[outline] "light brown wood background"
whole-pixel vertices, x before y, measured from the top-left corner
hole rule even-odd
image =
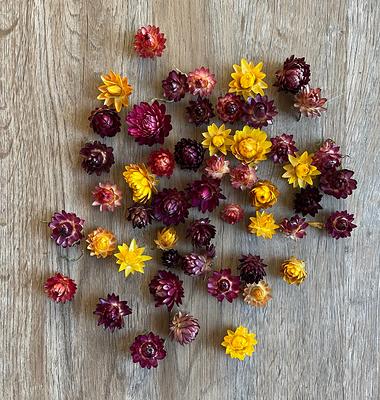
[[[1,188],[0,219],[1,251],[0,290],[1,299],[0,390],[2,399],[249,399],[379,399],[379,193],[378,189],[379,115],[379,4],[377,0],[291,1],[187,1],[14,0],[0,2],[0,151]],[[273,74],[290,54],[305,56],[312,67],[312,84],[321,87],[329,100],[327,113],[317,120],[296,120],[288,97],[271,88],[267,91],[275,100],[280,112],[268,134],[293,133],[301,149],[312,149],[329,136],[342,146],[345,167],[354,170],[359,187],[347,201],[324,197],[320,218],[337,209],[356,213],[358,226],[350,239],[336,241],[322,233],[312,231],[298,244],[279,235],[269,242],[247,234],[245,226],[233,227],[221,224],[216,212],[212,217],[217,227],[217,266],[236,268],[239,255],[250,251],[260,254],[270,266],[268,280],[273,288],[273,299],[265,310],[246,308],[241,301],[220,304],[206,293],[204,281],[184,277],[186,296],[183,307],[198,317],[202,328],[197,341],[185,348],[167,341],[168,356],[156,370],[143,370],[131,362],[128,350],[134,336],[149,329],[167,337],[168,313],[154,307],[147,285],[159,265],[152,243],[156,228],[133,232],[120,210],[112,214],[102,214],[90,205],[92,189],[100,180],[83,172],[77,152],[84,142],[99,139],[89,130],[87,116],[95,106],[99,76],[110,68],[127,75],[134,86],[132,103],[161,96],[160,82],[174,66],[186,71],[205,64],[216,73],[218,83],[213,99],[226,91],[232,64],[244,57],[264,63],[268,83],[273,84]],[[129,241],[134,235],[156,257],[144,274],[125,280],[112,259],[101,261],[85,256],[77,263],[66,261],[49,236],[47,226],[39,220],[48,220],[54,211],[63,209],[75,212],[87,221],[86,232],[100,225],[115,231],[120,241]],[[111,334],[98,327],[92,314],[98,298],[114,291],[130,302],[134,310],[124,329]],[[219,345],[226,329],[244,324],[257,333],[259,344],[253,357],[245,362],[228,359]],[[158,24],[167,37],[167,48],[162,58],[153,61],[139,59],[132,51],[133,34],[140,26],[150,23]],[[132,202],[121,175],[125,163],[144,160],[149,150],[134,143],[124,129],[119,135],[103,140],[115,147],[116,161],[109,178],[123,187],[127,202]],[[60,305],[51,303],[42,292],[43,281],[56,270],[68,274],[79,283],[79,290],[72,304]],[[285,285],[277,272],[281,261],[292,254],[306,260],[309,277],[300,288]],[[278,182],[284,196],[274,211],[278,218],[291,215],[291,191],[280,178],[281,170],[268,161],[259,166],[259,176]],[[165,145],[171,147],[179,137],[201,137],[202,128],[194,129],[183,117],[185,102],[167,107],[173,118],[173,130]],[[183,186],[191,177],[178,172],[172,181],[162,180],[161,186]],[[231,200],[248,201],[225,185],[225,192]]]

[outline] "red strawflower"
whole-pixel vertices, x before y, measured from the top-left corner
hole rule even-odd
[[[161,57],[162,54],[166,46],[165,45],[166,39],[163,33],[161,33],[159,28],[153,25],[147,25],[149,26],[139,28],[135,36],[134,48],[141,58],[148,58]]]
[[[226,160],[224,155],[214,155],[205,160],[205,162],[206,166],[205,166],[204,170],[207,176],[208,176],[215,179],[222,179],[222,177],[230,172],[229,166],[230,162]]]
[[[221,211],[220,215],[222,220],[232,225],[237,223],[243,220],[244,216],[244,211],[239,204],[228,204],[224,206],[224,207]]]
[[[127,209],[127,220],[132,222],[133,228],[141,229],[146,227],[147,225],[151,224],[154,219],[153,210],[150,206],[143,204],[139,203],[135,203]]]
[[[254,97],[249,97],[242,107],[243,114],[241,119],[248,125],[255,128],[261,128],[273,124],[273,119],[278,113],[273,100],[269,101],[268,96],[262,96],[258,94]]]
[[[180,312],[176,313],[170,322],[169,327],[169,335],[172,340],[176,341],[182,345],[187,344],[195,340],[200,328],[198,319],[187,313]]]
[[[295,141],[293,139],[293,135],[284,133],[283,134],[270,139],[272,143],[272,146],[269,155],[275,163],[284,164],[282,163],[288,162],[288,156],[289,154],[294,156],[298,150],[295,145]]]
[[[185,221],[189,214],[188,210],[191,206],[188,198],[185,192],[174,189],[164,189],[155,195],[152,201],[152,205],[154,217],[159,221],[161,221],[165,226],[173,225],[177,225]]]
[[[219,119],[226,123],[228,122],[232,123],[237,122],[240,118],[242,114],[242,110],[243,102],[240,96],[230,93],[229,93],[222,97],[218,97],[217,105],[216,107]]]
[[[124,317],[131,314],[132,312],[131,308],[128,305],[127,301],[123,301],[119,300],[119,296],[112,293],[113,294],[108,294],[106,299],[102,298],[99,298],[99,302],[96,307],[94,314],[99,316],[98,325],[104,325],[105,329],[109,328],[112,333],[116,328],[120,329],[124,327]]]
[[[304,85],[308,84],[310,77],[310,65],[306,63],[304,58],[297,58],[293,55],[285,60],[283,67],[283,69],[276,72],[276,76],[277,80],[274,86],[278,86],[280,90],[288,91],[293,93],[297,93]]]
[[[163,270],[159,270],[156,276],[154,276],[149,285],[149,289],[154,298],[156,308],[165,304],[170,312],[175,304],[178,305],[182,304],[182,298],[184,297],[183,282],[179,279],[177,275],[169,271]]]
[[[94,173],[99,176],[102,172],[108,173],[110,169],[114,162],[113,148],[109,147],[102,143],[98,141],[93,141],[85,144],[80,150],[80,154],[83,158],[82,165],[83,169],[90,175]]]
[[[280,224],[280,229],[285,235],[286,236],[292,239],[300,239],[307,235],[305,230],[309,225],[306,221],[306,219],[299,216],[300,215],[295,215],[290,218],[291,219],[285,218],[284,218]]]
[[[142,368],[146,368],[150,369],[151,367],[155,368],[158,366],[158,362],[166,357],[166,351],[164,347],[164,340],[157,335],[150,331],[147,335],[140,335],[136,337],[133,343],[130,348],[132,359],[134,363],[139,363]]]
[[[189,123],[193,123],[197,126],[204,124],[208,124],[211,118],[215,116],[212,105],[209,99],[198,96],[198,97],[194,102],[193,100],[189,101],[189,106],[186,107],[186,112]]]
[[[304,217],[308,214],[314,217],[322,207],[320,203],[322,196],[317,188],[309,186],[299,191],[295,195],[294,204],[294,208],[297,213],[301,213]]]
[[[188,74],[187,80],[189,87],[189,92],[193,95],[197,96],[198,95],[202,97],[209,96],[214,88],[216,84],[215,74],[211,73],[209,69],[205,67],[201,67],[196,69]]]
[[[331,139],[326,139],[318,151],[314,153],[313,159],[313,163],[322,174],[325,174],[328,170],[335,169],[341,165],[342,156],[340,152],[340,147]]]
[[[116,135],[120,130],[121,123],[120,118],[118,114],[115,109],[110,108],[105,105],[92,111],[89,117],[90,125],[94,132],[98,134],[102,137],[112,137]]]
[[[216,232],[215,226],[211,224],[211,223],[209,218],[200,218],[200,219],[193,221],[188,228],[186,233],[186,238],[191,238],[192,245],[196,247],[204,247],[209,245],[211,241],[215,236]]]
[[[310,88],[309,85],[305,85],[295,97],[294,107],[298,109],[300,113],[306,117],[320,117],[322,112],[326,111],[326,107],[323,107],[328,100],[325,98],[321,98],[321,88]]]
[[[205,150],[200,143],[194,140],[187,138],[183,138],[177,142],[175,146],[174,157],[176,162],[180,167],[182,169],[187,169],[197,171],[203,162]]]
[[[110,183],[99,183],[99,185],[95,187],[94,191],[92,193],[94,202],[93,200],[92,206],[100,206],[100,211],[109,211],[113,212],[116,207],[120,207],[122,204],[122,192],[117,186]]]
[[[67,276],[65,276],[60,273],[57,273],[53,276],[49,277],[46,281],[44,285],[44,290],[48,297],[54,301],[58,303],[64,303],[72,300],[77,290],[77,286],[74,280]]]
[[[172,70],[166,79],[162,81],[163,95],[167,100],[177,102],[184,98],[186,93],[190,90],[187,81],[187,76],[184,74],[175,70]]]
[[[167,149],[161,148],[150,153],[147,164],[149,167],[152,173],[158,176],[165,176],[169,177],[173,174],[175,163],[173,154]]]
[[[214,271],[210,277],[209,277],[207,286],[208,288],[208,293],[217,298],[218,301],[222,301],[225,299],[231,303],[234,299],[238,297],[239,293],[240,284],[240,280],[239,276],[235,276],[231,274],[231,269],[222,269],[219,271]]]
[[[354,214],[349,214],[346,210],[344,211],[337,211],[331,214],[328,218],[325,224],[326,229],[329,235],[336,239],[350,237],[353,229],[357,227],[353,222],[354,220]]]
[[[212,259],[213,257],[207,252],[204,254],[200,254],[193,252],[190,253],[183,256],[181,265],[183,270],[186,275],[193,276],[198,276],[203,275],[210,271],[211,271]]]
[[[163,144],[164,142],[164,138],[168,136],[172,128],[171,121],[171,115],[165,114],[166,110],[166,106],[163,104],[159,104],[158,101],[154,101],[151,105],[145,102],[142,102],[138,105],[134,105],[133,109],[127,114],[126,121],[128,125],[128,134],[133,137],[138,144],[151,146],[156,143]]]
[[[245,164],[242,163],[237,166],[231,169],[230,172],[231,185],[236,189],[244,190],[247,189],[251,189],[258,180],[257,175],[255,169]]]
[[[333,196],[338,199],[341,198],[347,198],[357,187],[357,181],[354,179],[352,179],[354,172],[346,169],[338,170],[333,169],[320,176],[320,189],[325,193]]]
[[[168,250],[162,251],[161,260],[162,265],[168,268],[172,268],[181,267],[182,265],[182,257],[177,250],[173,249]]]
[[[267,275],[265,269],[267,266],[260,257],[261,256],[249,254],[247,255],[242,255],[239,260],[240,264],[239,267],[240,275],[240,279],[247,284],[258,283]]]
[[[65,248],[73,246],[79,243],[82,238],[84,237],[83,232],[84,220],[80,218],[74,213],[69,213],[63,210],[62,209],[61,213],[55,212],[50,221],[48,226],[51,230],[51,238],[55,241],[57,245]]]

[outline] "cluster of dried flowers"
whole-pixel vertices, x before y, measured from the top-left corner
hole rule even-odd
[[[221,181],[226,176],[234,189],[249,191],[251,205],[257,212],[249,218],[248,232],[267,239],[280,232],[292,239],[303,239],[309,226],[323,228],[335,239],[349,237],[354,227],[354,216],[346,211],[334,211],[324,222],[306,221],[307,214],[313,217],[321,210],[322,193],[339,199],[348,197],[357,186],[351,170],[341,168],[342,155],[339,146],[328,138],[314,154],[298,150],[292,134],[286,133],[270,138],[262,128],[271,124],[278,113],[273,101],[263,94],[268,84],[264,81],[263,63],[254,64],[242,58],[240,65],[234,65],[227,94],[218,98],[215,109],[209,98],[216,84],[216,77],[207,67],[200,67],[187,74],[173,69],[162,82],[163,96],[167,102],[180,102],[187,94],[194,96],[185,108],[188,122],[198,125],[207,124],[202,142],[182,137],[171,150],[166,148],[153,149],[145,163],[126,164],[123,176],[131,192],[133,203],[127,209],[127,220],[131,222],[133,228],[142,229],[158,221],[164,226],[157,231],[155,245],[162,251],[161,263],[164,268],[158,271],[149,284],[149,290],[157,307],[166,306],[169,312],[176,306],[181,306],[184,295],[183,282],[173,270],[181,270],[185,275],[205,278],[208,293],[219,301],[233,302],[241,294],[249,306],[265,306],[272,297],[270,287],[265,280],[267,266],[258,254],[241,254],[237,275],[229,267],[215,268],[215,247],[212,241],[216,236],[216,229],[208,217],[196,219],[189,223],[186,230],[186,238],[193,244],[193,251],[182,255],[175,248],[179,239],[175,226],[188,220],[190,208],[196,208],[203,213],[213,212],[226,197],[222,193]],[[98,98],[105,104],[91,112],[89,119],[91,129],[102,138],[115,136],[121,129],[120,110],[127,106],[133,89],[127,78],[111,71],[103,76]],[[295,96],[294,106],[306,117],[319,117],[325,109],[326,99],[320,97],[321,89],[309,87],[310,67],[304,59],[291,56],[276,74],[275,86]],[[128,277],[136,272],[144,273],[145,263],[152,259],[135,240],[117,245],[117,240],[112,231],[99,227],[86,235],[87,248],[91,256],[105,258],[113,255],[119,268]],[[171,117],[162,101],[135,104],[126,117],[128,133],[140,145],[152,146],[163,143],[172,130]],[[274,216],[266,210],[277,203],[281,194],[273,182],[259,177],[258,164],[269,158],[285,170],[282,176],[295,188],[299,188],[294,197],[294,215],[276,223]],[[54,214],[49,224],[52,239],[60,246],[69,247],[79,244],[83,237],[84,221],[73,213],[62,211]],[[113,293],[99,299],[94,312],[98,317],[98,324],[112,331],[123,328],[125,317],[133,312],[128,303]],[[147,368],[155,367],[166,355],[164,340],[152,332],[136,337],[130,348],[133,361]],[[97,140],[84,145],[80,151],[83,169],[89,174],[108,173],[114,162],[113,148]],[[256,345],[256,336],[240,325],[235,331],[228,330],[222,344],[230,356],[241,360],[253,353]],[[156,26],[148,26],[140,28],[136,35],[134,48],[142,58],[161,56],[167,40]],[[193,316],[178,310],[172,318],[168,329],[170,338],[183,345],[192,342],[199,332],[199,321]],[[111,212],[122,205],[122,191],[113,183],[101,182],[92,190],[93,206],[99,206],[101,211]],[[56,302],[66,302],[73,298],[77,289],[76,283],[68,277],[58,273],[46,280],[45,291]],[[281,264],[281,273],[286,283],[300,285],[307,276],[304,261],[292,256]],[[183,188],[159,188],[159,178],[170,178],[176,166],[182,170],[201,171],[201,175]],[[220,218],[228,224],[237,224],[244,219],[244,211],[240,204],[228,203],[221,208]],[[243,126],[233,132],[225,125],[240,122]],[[217,115],[222,124],[209,123]],[[227,160],[230,152],[233,160]]]

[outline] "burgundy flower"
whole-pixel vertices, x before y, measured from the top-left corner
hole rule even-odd
[[[274,86],[278,86],[280,90],[288,91],[293,93],[297,93],[304,85],[308,84],[310,77],[310,65],[306,63],[304,58],[297,58],[293,55],[285,60],[283,67],[283,69],[276,72],[276,76],[277,80]]]
[[[207,256],[207,254],[200,254],[193,252],[185,255],[182,260],[182,268],[185,274],[191,276],[198,276],[203,275],[210,271],[212,263],[212,258]]]
[[[140,203],[135,203],[127,209],[128,216],[127,214],[127,220],[132,222],[132,226],[139,229],[143,228],[152,223],[154,219],[153,211],[151,207]]]
[[[163,95],[167,100],[177,102],[181,100],[189,90],[189,87],[187,81],[187,76],[184,74],[175,70],[172,70],[166,79],[162,81]]]
[[[133,343],[130,348],[132,359],[134,363],[139,363],[142,368],[146,368],[150,369],[151,367],[155,368],[158,366],[158,362],[166,357],[166,351],[164,347],[164,340],[157,335],[150,331],[147,335],[140,335],[136,337]]]
[[[83,232],[84,220],[80,218],[74,213],[69,213],[63,210],[61,213],[55,212],[48,226],[51,230],[51,238],[55,241],[57,245],[66,248],[78,244],[83,237]]]
[[[76,292],[77,288],[75,281],[70,278],[70,277],[57,273],[53,276],[49,277],[46,281],[44,285],[44,290],[48,297],[54,301],[58,303],[64,303],[72,300]]]
[[[186,107],[186,112],[189,123],[193,123],[197,126],[204,124],[208,124],[211,118],[215,116],[212,105],[209,99],[198,96],[198,98],[194,101],[189,101],[189,106]]]
[[[219,199],[225,199],[225,196],[222,194],[220,186],[220,180],[215,179],[202,175],[202,179],[194,181],[190,184],[188,186],[186,190],[191,200],[192,207],[198,207],[199,211],[204,213],[207,211],[212,212],[219,204]]]
[[[162,54],[166,46],[165,45],[166,39],[163,34],[157,26],[151,25],[147,25],[149,26],[139,28],[135,36],[134,48],[141,58],[148,58],[161,57]]]
[[[294,107],[298,109],[300,113],[306,117],[320,117],[322,112],[326,111],[326,107],[323,107],[328,100],[325,98],[321,98],[321,88],[310,88],[309,85],[305,85],[295,97]]]
[[[347,198],[356,189],[357,185],[357,181],[354,179],[352,179],[354,172],[346,169],[338,170],[333,169],[322,175],[320,179],[320,189],[325,193],[333,196],[338,199],[341,198]]]
[[[217,298],[218,301],[226,300],[231,303],[234,299],[238,297],[239,293],[240,284],[240,280],[239,276],[233,276],[231,273],[231,269],[222,269],[219,271],[214,271],[208,280],[208,293]]]
[[[82,165],[83,169],[90,175],[94,173],[98,176],[103,172],[108,173],[110,169],[114,162],[113,148],[109,147],[102,143],[98,141],[93,141],[85,144],[80,150],[80,154],[83,158]]]
[[[167,149],[161,148],[150,153],[147,163],[152,173],[158,176],[165,176],[169,177],[173,174],[175,163],[173,154]]]
[[[275,106],[273,100],[269,101],[268,96],[262,96],[259,94],[254,97],[249,97],[242,107],[243,113],[242,120],[248,125],[255,128],[261,128],[273,124],[273,119],[278,113]]]
[[[152,201],[153,214],[157,220],[162,222],[165,226],[173,225],[177,225],[182,222],[188,217],[190,205],[189,200],[185,192],[174,189],[164,189],[155,195]]]
[[[187,344],[195,340],[200,328],[198,319],[189,314],[180,312],[175,314],[169,325],[169,335],[172,340],[176,341],[182,345]]]
[[[294,156],[298,150],[295,145],[295,143],[293,139],[293,135],[284,133],[283,134],[270,139],[272,143],[271,151],[270,151],[269,155],[275,163],[284,164],[282,163],[288,162],[288,156],[289,154]]]
[[[265,269],[267,266],[260,257],[261,256],[249,254],[247,255],[242,255],[239,260],[240,264],[239,267],[240,275],[240,279],[247,284],[258,283],[267,275]]]
[[[225,205],[220,214],[222,220],[232,225],[237,223],[244,219],[244,211],[239,204],[228,204],[226,205]]]
[[[350,237],[353,229],[357,227],[353,222],[354,220],[354,214],[349,214],[346,210],[344,211],[337,211],[331,214],[328,218],[325,225],[327,231],[329,235],[336,239]]]
[[[173,249],[162,251],[161,260],[162,265],[168,268],[174,268],[181,267],[182,263],[182,257],[177,250]]]
[[[170,115],[165,114],[166,110],[166,106],[163,104],[159,104],[158,101],[154,101],[151,105],[145,102],[142,102],[138,105],[134,105],[133,109],[127,114],[126,121],[128,125],[128,134],[133,137],[138,144],[151,146],[157,143],[164,144],[164,138],[168,136],[172,128]]]
[[[217,112],[220,120],[226,123],[228,122],[232,123],[237,122],[240,118],[242,114],[242,110],[243,102],[240,96],[230,93],[229,93],[222,97],[218,97],[217,106]]]
[[[179,279],[177,275],[169,271],[163,270],[159,270],[156,275],[151,281],[149,285],[149,289],[154,298],[156,308],[165,304],[170,312],[175,304],[178,305],[182,304],[182,298],[184,297],[183,282]]]
[[[198,95],[204,97],[210,95],[216,84],[215,74],[211,73],[209,69],[205,67],[201,67],[196,69],[188,74],[187,80],[189,87],[189,92],[193,95],[197,96]]]
[[[191,238],[193,246],[197,247],[201,247],[208,246],[210,243],[212,238],[214,238],[216,233],[215,225],[212,225],[209,218],[202,218],[197,220],[196,220],[191,223],[187,230],[186,238]]]
[[[177,142],[175,146],[174,157],[176,162],[180,167],[182,169],[187,169],[197,171],[203,162],[205,150],[200,143],[195,140],[190,139],[186,138],[182,138],[181,140]]]
[[[297,213],[301,213],[304,217],[308,214],[314,217],[322,207],[320,203],[322,196],[317,188],[308,186],[304,189],[302,189],[297,193],[295,195],[294,204],[294,208]]]
[[[222,177],[230,172],[229,166],[230,162],[226,160],[224,155],[214,155],[205,160],[206,167],[204,169],[206,175],[212,178],[217,179],[222,179]]]
[[[119,300],[119,296],[112,293],[113,294],[108,294],[106,299],[102,298],[99,298],[99,303],[98,303],[94,312],[95,315],[99,316],[98,325],[103,325],[106,330],[108,328],[112,333],[116,328],[120,329],[124,327],[124,317],[131,314],[132,312],[131,308],[128,305],[127,301],[123,301]]]
[[[335,169],[341,165],[342,156],[340,152],[340,147],[331,139],[326,139],[318,151],[314,154],[313,159],[313,163],[322,174],[325,174],[328,170]]]
[[[90,125],[94,132],[98,134],[102,137],[112,137],[116,135],[120,130],[121,125],[120,118],[118,114],[115,109],[110,108],[105,105],[92,111],[89,117]]]
[[[242,163],[237,166],[231,169],[230,172],[231,185],[236,189],[244,190],[247,189],[251,189],[258,180],[255,169],[245,164]]]
[[[285,218],[284,218],[280,224],[280,229],[285,235],[285,236],[289,237],[293,239],[300,239],[307,235],[305,230],[309,225],[306,221],[306,219],[299,216],[300,215],[295,215],[290,218],[291,219]]]

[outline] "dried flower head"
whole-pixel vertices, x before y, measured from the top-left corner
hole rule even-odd
[[[164,250],[169,250],[173,248],[177,242],[178,240],[178,236],[176,231],[174,227],[165,227],[157,231],[157,236],[155,240],[154,241],[159,249]]]
[[[158,366],[158,362],[165,358],[167,353],[164,347],[164,340],[157,335],[150,331],[147,335],[140,335],[136,337],[130,348],[132,359],[134,363],[139,363],[142,368],[155,368]]]
[[[70,277],[57,273],[53,276],[49,277],[46,281],[44,285],[44,290],[48,297],[54,301],[58,303],[64,303],[72,300],[76,292],[77,288],[75,281],[70,278]]]
[[[132,222],[133,228],[141,229],[146,227],[147,225],[151,224],[154,219],[153,211],[151,207],[145,204],[135,203],[127,209],[127,220]]]
[[[294,240],[303,238],[306,234],[306,229],[309,225],[306,221],[306,219],[299,216],[300,215],[295,215],[290,218],[291,219],[285,218],[284,218],[280,224],[280,229],[285,235],[286,236]]]
[[[243,220],[244,216],[244,211],[240,205],[231,203],[224,206],[220,213],[221,219],[226,222],[232,225],[237,223]]]
[[[264,281],[260,281],[259,283],[247,284],[243,292],[244,302],[252,306],[261,307],[265,306],[272,297],[271,294],[271,289],[268,284]]]
[[[312,118],[316,117],[320,117],[322,112],[326,111],[326,108],[324,106],[327,101],[327,98],[321,98],[321,88],[310,88],[309,85],[305,85],[295,97],[294,107],[298,109],[301,115]]]
[[[257,209],[265,209],[271,207],[276,203],[278,198],[280,194],[276,186],[271,182],[267,180],[259,180],[253,187],[250,192],[251,201],[253,206]]]
[[[94,141],[85,144],[80,151],[80,155],[84,158],[81,164],[83,169],[90,175],[94,173],[98,176],[102,173],[108,173],[114,163],[113,147],[109,147],[102,143],[98,141]]]
[[[80,218],[74,213],[69,213],[63,210],[60,212],[55,212],[50,221],[48,226],[51,230],[51,238],[55,241],[58,246],[67,247],[71,247],[78,244],[83,237],[83,232],[84,220]]]
[[[292,285],[292,284],[299,285],[303,282],[307,275],[305,268],[305,262],[294,257],[291,257],[290,259],[283,262],[281,266],[281,271],[284,281]]]
[[[189,226],[186,233],[186,238],[190,238],[193,246],[198,247],[205,247],[209,245],[211,241],[215,236],[216,232],[215,226],[211,224],[210,219],[208,218],[199,218],[201,219],[194,220]]]
[[[149,173],[147,169],[144,164],[130,164],[125,166],[125,171],[123,174],[125,180],[132,191],[133,199],[134,202],[138,202],[145,203],[152,197],[152,194],[157,192],[156,185],[159,183],[154,174]]]
[[[88,244],[87,249],[90,250],[90,256],[95,256],[98,258],[105,258],[113,254],[116,247],[116,237],[112,232],[100,227],[93,231],[88,234],[86,241]]]
[[[169,335],[171,339],[181,344],[181,345],[188,344],[194,340],[198,334],[200,328],[198,319],[189,314],[180,312],[175,314],[170,322],[169,327]]]
[[[167,149],[161,148],[150,153],[147,164],[150,169],[152,173],[158,176],[165,176],[169,177],[173,174],[175,163],[173,154]]]
[[[249,97],[242,107],[243,114],[241,119],[248,125],[255,128],[261,128],[273,124],[273,119],[278,113],[273,100],[269,100],[267,96],[262,96],[259,94],[254,97]]]
[[[154,276],[149,285],[149,289],[154,298],[156,307],[166,305],[169,311],[171,311],[175,303],[178,307],[178,305],[182,304],[182,298],[184,297],[183,282],[179,279],[177,275],[169,271],[159,270],[155,276]]]
[[[212,156],[217,153],[220,152],[227,156],[227,151],[229,151],[230,147],[234,142],[230,135],[231,129],[226,129],[224,123],[219,127],[214,123],[208,126],[208,131],[202,133],[205,139],[202,142],[203,147],[209,150],[210,156]]]
[[[265,269],[267,266],[261,257],[250,253],[246,255],[241,255],[239,262],[240,279],[247,284],[258,283],[267,275]]]
[[[248,225],[248,229],[250,233],[254,234],[259,237],[262,237],[266,239],[271,239],[274,234],[276,234],[276,229],[280,228],[275,222],[273,215],[269,213],[262,212],[256,211],[256,217],[250,217],[250,224]]]
[[[341,165],[341,161],[342,157],[339,146],[335,144],[335,142],[331,139],[326,139],[318,150],[313,157],[313,163],[321,173],[323,176],[326,172],[330,170],[335,169]]]
[[[226,123],[228,122],[232,123],[237,122],[240,118],[242,114],[242,110],[243,102],[241,97],[235,94],[229,93],[222,97],[218,97],[217,106],[217,112],[219,119]]]
[[[229,173],[230,171],[229,167],[230,161],[226,160],[224,155],[218,156],[219,155],[214,155],[204,161],[206,165],[204,169],[205,174],[209,177],[216,179],[222,179],[224,175]]]
[[[193,123],[197,126],[204,124],[208,124],[211,118],[215,116],[213,108],[211,103],[209,99],[198,96],[198,98],[194,101],[190,99],[189,104],[186,108],[186,113],[188,120],[188,122]]]
[[[198,96],[198,95],[202,97],[209,96],[213,90],[216,84],[215,76],[208,68],[204,67],[200,67],[189,73],[187,80],[189,88],[189,92],[193,95]]]
[[[147,26],[139,28],[135,36],[134,48],[136,52],[140,57],[144,58],[148,58],[161,57],[162,54],[165,48],[166,39],[162,33],[159,28],[153,25],[147,25]]]
[[[162,81],[163,95],[168,101],[172,101],[177,102],[181,100],[189,90],[189,86],[187,82],[187,76],[179,71],[173,70],[168,74],[168,77]]]
[[[308,186],[304,189],[302,189],[297,193],[295,195],[294,204],[294,208],[297,213],[302,213],[303,217],[309,214],[314,217],[322,207],[320,203],[322,196],[317,188]]]
[[[331,169],[321,176],[320,183],[320,189],[325,193],[333,196],[338,199],[343,198],[347,198],[357,187],[357,181],[352,178],[354,172],[350,170],[346,169],[339,170]]]
[[[113,212],[115,208],[122,206],[122,193],[120,189],[115,185],[111,183],[99,183],[92,192],[93,200],[92,206],[100,206],[100,211],[108,211]]]
[[[295,141],[293,139],[293,135],[283,133],[283,134],[270,139],[272,143],[271,151],[270,151],[269,155],[272,159],[274,163],[282,164],[288,161],[288,155],[294,156],[298,150],[295,145]]]
[[[308,185],[313,186],[313,180],[315,176],[320,175],[320,171],[312,164],[313,158],[313,154],[309,155],[306,150],[301,156],[297,152],[295,156],[288,155],[289,161],[290,163],[285,165],[284,168],[286,172],[281,176],[288,179],[288,183],[293,185],[294,188],[299,187],[304,188]]]
[[[116,135],[120,130],[121,123],[120,118],[118,114],[115,110],[105,105],[92,111],[89,117],[90,125],[94,132],[98,134],[102,137],[112,137]]]
[[[258,180],[257,175],[255,169],[246,164],[242,163],[235,167],[230,170],[230,174],[231,184],[233,188],[242,190],[251,189]]]
[[[235,276],[231,274],[231,269],[227,268],[219,271],[213,271],[210,277],[209,277],[207,285],[208,289],[208,293],[217,298],[218,301],[222,301],[225,299],[230,303],[239,296],[239,292],[240,284],[240,280],[239,276]]]
[[[350,237],[353,229],[357,227],[353,222],[354,220],[354,214],[350,214],[346,211],[337,211],[331,214],[328,218],[325,225],[327,231],[329,235],[336,239]]]
[[[250,333],[246,327],[240,326],[234,331],[227,330],[227,334],[224,339],[221,345],[226,348],[226,354],[232,358],[236,358],[240,360],[244,360],[246,356],[250,357],[255,350],[255,346],[257,342],[255,333]]]
[[[202,164],[204,157],[205,151],[200,143],[195,140],[187,138],[183,138],[177,142],[175,146],[174,157],[176,162],[180,167],[182,169],[186,169],[196,171],[199,169]]]
[[[276,72],[276,76],[277,80],[274,86],[278,86],[280,90],[288,91],[293,93],[297,93],[300,89],[308,83],[310,79],[310,65],[306,63],[304,58],[297,58],[293,55],[286,59],[283,65],[283,69]]]

